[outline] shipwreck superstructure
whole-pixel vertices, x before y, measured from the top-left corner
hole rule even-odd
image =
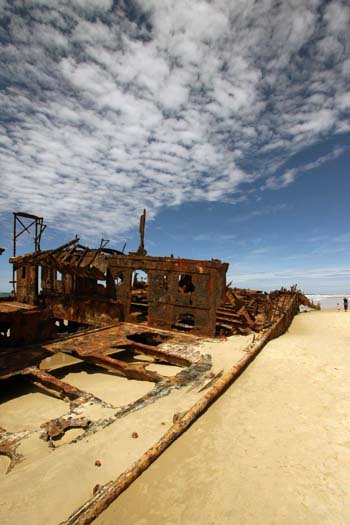
[[[35,248],[32,253],[21,255],[16,254],[16,230],[14,230],[13,277],[14,295],[0,300],[0,381],[3,407],[18,397],[39,393],[48,399],[61,404],[50,409],[50,416],[40,409],[35,412],[35,424],[30,416],[19,427],[12,428],[13,404],[8,409],[9,419],[0,423],[0,456],[6,456],[9,462],[3,490],[4,501],[16,509],[16,520],[27,520],[28,507],[12,500],[21,472],[16,470],[17,463],[25,462],[31,481],[25,496],[26,501],[37,501],[39,495],[49,501],[43,523],[56,523],[68,518],[67,524],[89,523],[157,457],[244,369],[271,338],[278,337],[287,329],[302,303],[312,306],[296,287],[268,293],[226,286],[227,263],[214,259],[205,261],[171,257],[155,257],[147,254],[144,244],[145,212],[140,219],[140,245],[135,252],[126,253],[106,247],[105,241],[93,249],[81,244],[77,237],[59,247],[42,251],[40,245],[41,235],[45,228],[41,217],[17,213],[14,217],[14,228],[19,219],[22,231],[27,231],[26,218],[35,229]],[[108,474],[108,462],[114,457],[112,451],[119,446],[120,432],[127,432],[131,439],[114,475],[119,475],[116,481],[90,488],[89,473],[97,452],[102,457],[97,462],[103,480]],[[67,480],[67,499],[59,510],[50,505],[49,493],[55,488],[55,477],[48,480],[37,473],[50,468],[54,471],[58,469]],[[156,444],[140,455],[131,442],[151,430]],[[81,483],[70,487],[65,468],[67,464],[83,470]],[[88,439],[92,455],[83,467],[79,462],[79,451],[85,450]],[[140,411],[143,416],[135,432],[135,419],[129,416]],[[94,438],[101,430],[106,440],[102,448]],[[58,447],[63,462],[56,463],[53,453]],[[38,438],[47,443],[47,449],[38,448]],[[87,500],[93,489],[93,498],[76,511],[77,507]],[[70,441],[67,437],[72,430],[78,432]],[[164,397],[168,398],[168,409],[161,404]],[[89,378],[85,385],[80,383],[81,376]],[[207,343],[213,344],[209,350],[201,347]],[[225,338],[238,333],[240,338]],[[34,447],[24,447],[29,440]],[[108,382],[109,388],[100,388]]]
[[[226,272],[228,265],[217,260],[203,261],[132,254],[126,255],[106,248],[92,249],[82,246],[77,238],[64,246],[51,250],[26,255],[10,259],[16,270],[16,297],[19,302],[51,308],[53,317],[90,325],[108,324],[117,321],[135,322],[142,319],[150,325],[168,329],[186,324],[192,327],[193,333],[214,336],[216,327],[216,309],[225,303]],[[138,281],[137,277],[140,272],[147,273],[147,282]]]
[[[146,212],[145,209],[140,219],[140,243],[137,251],[127,253],[106,247],[106,241],[102,239],[100,246],[94,249],[81,244],[78,236],[58,248],[41,251],[40,244],[42,235],[46,228],[42,217],[22,212],[14,212],[13,255],[9,260],[13,267],[13,301],[0,301],[0,347],[17,346],[51,339],[63,332],[70,333],[79,328],[96,328],[126,322],[167,330],[188,332],[198,336],[246,335],[252,332],[258,332],[271,326],[283,312],[290,293],[297,293],[296,286],[290,292],[284,290],[268,293],[227,287],[226,282],[228,264],[219,260],[196,260],[181,258],[148,256],[144,243]],[[30,229],[34,231],[34,252],[22,255],[17,255],[17,238]],[[307,299],[299,293],[299,300],[307,305]],[[139,279],[141,273],[145,278]]]

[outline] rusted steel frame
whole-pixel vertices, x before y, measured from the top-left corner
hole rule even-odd
[[[55,349],[54,351],[50,350],[50,352],[56,353],[56,351],[63,352],[65,351],[60,348],[60,343],[64,343],[69,340],[77,339],[83,337],[88,336],[95,333],[111,329],[112,328],[116,328],[116,325],[113,324],[109,325],[102,326],[95,328],[87,329],[82,333],[72,333],[65,336],[59,337],[61,338],[51,340],[46,343],[49,347],[53,346]]]
[[[64,262],[68,259],[69,259],[73,256],[74,256],[76,250],[76,246],[73,246],[73,248],[64,251],[63,254],[62,258],[62,262]]]
[[[15,234],[14,238],[16,239],[26,231],[30,234],[30,229],[36,222],[38,218],[34,218],[34,219],[28,226],[24,225],[22,221],[19,218],[17,214],[15,214],[17,220],[23,228],[23,230],[19,233]]]
[[[210,311],[210,305],[208,306],[198,306],[191,304],[183,304],[169,301],[165,303],[166,305],[171,306],[185,308],[192,311],[192,310],[196,310],[208,312]],[[147,306],[147,303],[142,303],[141,302],[142,306]],[[131,304],[136,304],[137,306],[137,303],[133,303]]]
[[[42,385],[44,390],[48,392],[48,391],[52,390],[56,391],[60,393],[62,398],[66,396],[70,399],[75,399],[81,397],[86,398],[92,395],[85,392],[67,383],[60,380],[48,373],[35,367],[29,367],[22,370],[20,374],[27,378],[34,383],[39,387]]]
[[[129,342],[124,345],[127,346],[131,346],[135,352],[135,353],[140,354],[144,354],[153,356],[161,360],[163,360],[175,365],[184,366],[189,366],[192,364],[190,360],[184,358],[167,352],[163,350],[161,351],[156,349],[152,346],[145,344],[137,342]]]
[[[116,255],[111,257],[109,265],[111,270],[118,270],[123,268],[128,269],[137,270],[141,269],[145,271],[149,271],[153,270],[160,271],[174,271],[179,273],[204,274],[208,274],[210,268],[216,269],[220,268],[224,263],[212,261],[202,261],[186,259],[179,259],[163,257],[152,257],[150,256],[140,257],[136,255],[131,256],[129,255]]]
[[[15,263],[19,265],[26,264],[32,262],[35,264],[40,264],[39,260],[40,261],[44,258],[49,254],[54,254],[71,246],[79,241],[79,238],[76,238],[60,246],[55,249],[51,250],[42,251],[38,253],[33,253],[22,256],[9,258],[11,263]]]
[[[57,249],[50,250],[51,253],[54,254],[61,251],[65,250],[70,247],[74,245],[77,245],[80,239],[76,236],[75,238],[68,242],[56,248]]]
[[[26,380],[28,381],[39,390],[43,392],[58,399],[62,400],[63,396],[61,391],[55,390],[46,386],[42,383],[32,377],[26,376]]]
[[[59,254],[54,258],[62,265],[69,268],[73,267],[75,265],[75,261],[77,256],[75,247],[73,247],[73,249]]]
[[[24,212],[16,212],[13,214],[23,217],[36,220],[41,220],[44,218],[35,215]]]
[[[89,260],[89,265],[92,265],[93,264],[95,260],[98,255],[98,254],[102,253],[103,249],[104,248],[98,248],[100,249],[96,249],[90,261]]]
[[[126,256],[125,253],[119,250],[110,248],[103,247],[98,250],[100,251],[107,254],[111,255]]]
[[[81,254],[77,254],[78,256],[76,260],[75,262],[74,260],[74,265],[75,267],[79,267],[81,263],[86,255],[90,250],[90,248],[86,247],[82,252]]]
[[[279,316],[283,313],[286,300],[288,301],[288,295],[286,294],[282,294],[281,296],[280,294],[276,301],[277,309],[277,316]]]
[[[42,424],[41,427],[45,431],[41,437],[43,439],[46,441],[54,440],[63,436],[67,430],[74,428],[81,428],[85,430],[92,424],[86,417],[77,417],[66,419],[63,417],[59,418],[56,418]]]
[[[285,293],[282,297],[282,302],[280,306],[281,313],[282,311],[283,313],[285,306],[286,302],[288,302],[288,295],[286,294]]]
[[[217,314],[220,315],[220,314],[229,316],[235,318],[239,318],[236,311],[233,311],[232,307],[230,306],[231,307],[224,306],[226,307],[219,307],[217,310]]]
[[[70,270],[70,266],[69,266],[65,263],[63,263],[59,260],[53,255],[52,254],[48,254],[46,258],[40,263],[42,266],[46,266],[52,268],[53,270],[57,270],[62,273],[62,275],[66,273],[72,273],[72,271],[67,271]]]
[[[59,271],[63,274],[67,273],[75,275],[82,277],[96,279],[104,279],[104,274],[95,268],[86,268],[75,265],[75,262],[71,263],[66,263],[57,258],[50,253],[46,257],[46,261],[41,261],[41,264],[45,265],[45,263],[51,263],[46,265]]]
[[[318,303],[316,304],[305,296],[305,295],[299,292],[298,291],[299,302],[301,305],[309,307],[313,309],[320,310],[320,304]]]
[[[241,319],[236,317],[225,315],[220,314],[216,316],[216,323],[219,324],[223,322],[225,323],[240,324],[241,324]]]
[[[0,445],[0,454],[9,458],[10,463],[6,471],[6,475],[10,472],[17,462],[18,463],[23,457],[23,455],[18,453],[16,450],[20,443],[20,439],[10,439],[3,441]]]
[[[107,483],[98,490],[95,495],[70,516],[62,525],[88,525],[104,510],[166,450],[172,442],[176,440],[241,374],[260,352],[269,341],[287,330],[295,314],[298,302],[298,298],[294,296],[288,309],[282,317],[267,331],[262,339],[252,347],[242,359],[220,378],[194,406],[186,412],[180,415],[178,419],[159,441],[154,445],[138,460],[115,480]]]
[[[115,370],[121,373],[129,379],[133,379],[153,382],[158,383],[166,378],[155,372],[146,370],[146,366],[150,363],[144,365],[138,364],[129,364],[117,359],[98,353],[80,353],[77,351],[73,351],[69,354],[85,361],[108,370]]]
[[[52,254],[48,254],[48,256],[47,258],[50,263],[50,267],[57,269],[63,274],[67,272],[69,268],[70,269],[71,269],[71,265],[66,263],[62,263],[60,259],[58,259]]]
[[[7,432],[4,428],[0,427],[0,455],[8,457],[10,461],[10,463],[7,469],[6,474],[10,472],[14,466],[22,460],[24,456],[17,451],[17,449],[21,442],[21,439],[27,435],[28,431],[21,432],[17,434]]]

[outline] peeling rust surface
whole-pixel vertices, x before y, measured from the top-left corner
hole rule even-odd
[[[61,438],[68,429],[77,428],[87,429],[91,425],[91,421],[84,417],[75,417],[69,416],[66,418],[56,418],[45,423],[40,426],[44,429],[44,431],[41,436],[42,439],[46,441],[55,440],[53,439]]]
[[[75,239],[56,249],[36,252],[11,258],[16,274],[16,296],[18,301],[49,308],[53,317],[75,322],[93,325],[104,325],[120,321],[146,321],[149,325],[166,329],[176,328],[191,331],[196,334],[214,336],[216,324],[216,310],[224,301],[226,272],[229,265],[218,260],[202,261],[169,257],[147,257],[143,242],[144,218],[140,225],[141,242],[138,250],[127,255],[115,250],[105,248],[91,249],[78,244],[79,239]],[[147,282],[140,281],[137,275],[143,271],[147,276]],[[39,284],[39,267],[42,280]]]
[[[12,377],[23,379],[39,391],[67,402],[67,412],[62,416],[43,423],[37,430],[16,434],[2,432],[0,444],[0,453],[8,456],[11,461],[10,470],[23,458],[16,449],[24,438],[37,433],[53,450],[60,445],[60,441],[67,431],[73,428],[82,428],[82,433],[74,438],[73,442],[80,441],[134,412],[142,409],[175,390],[191,385],[202,384],[211,378],[211,357],[200,353],[195,346],[202,340],[197,336],[161,330],[128,323],[121,323],[107,327],[102,327],[68,335],[56,340],[20,348],[8,348],[0,351],[0,380],[7,380]],[[100,368],[123,378],[127,381],[134,379],[148,381],[154,386],[148,393],[132,402],[122,406],[114,406],[86,391],[82,390],[59,378],[61,367],[57,368],[50,364],[50,355],[53,359],[58,356],[71,356],[78,357],[79,361],[73,360],[73,364],[63,365],[67,372],[73,371],[75,366],[89,367],[89,374]],[[162,363],[182,368],[177,374],[169,377],[146,369],[150,363]],[[81,411],[94,406],[102,407],[105,415],[96,421],[91,420],[81,415]],[[146,361],[139,360],[143,357],[147,357]]]
[[[12,257],[9,261],[13,264],[16,301],[38,307],[27,312],[20,310],[10,313],[8,319],[1,319],[2,314],[0,308],[0,346],[12,345],[23,341],[30,342],[53,338],[55,329],[60,334],[66,325],[68,332],[78,324],[101,327],[122,322],[138,323],[167,330],[177,330],[203,336],[221,336],[259,332],[270,327],[283,311],[283,302],[289,293],[299,293],[296,288],[269,293],[226,287],[226,276],[228,264],[216,259],[206,260],[196,260],[180,258],[148,256],[144,244],[146,209],[140,217],[140,244],[137,251],[126,254],[117,250],[106,248],[106,242],[102,241],[99,248],[91,248],[81,245],[77,237],[57,248],[41,251],[39,244],[33,253]],[[8,323],[12,321],[15,339],[6,340]],[[133,370],[110,362],[111,367],[123,369],[131,378]],[[27,333],[23,327],[27,317],[33,327],[31,334]],[[16,316],[21,319],[16,325]],[[103,358],[99,362],[103,367]],[[160,380],[154,376],[153,381]],[[143,372],[139,369],[140,378]]]
[[[320,308],[307,298],[294,286],[289,290],[283,289],[274,291],[269,293],[255,290],[234,288],[226,287],[225,303],[217,309],[216,326],[217,335],[233,335],[238,334],[245,335],[253,332],[258,333],[271,327],[284,313],[293,297],[297,296],[298,302],[311,308]]]
[[[4,349],[0,351],[0,381],[16,375],[21,374],[22,370],[29,368],[38,364],[44,359],[51,355],[50,352],[40,347],[29,348]]]
[[[137,461],[133,463],[113,481],[109,481],[103,485],[96,485],[92,497],[72,513],[61,525],[86,525],[94,521],[109,504],[113,501],[155,461],[165,449],[191,425],[218,397],[228,386],[232,384],[255,358],[268,342],[286,331],[298,310],[299,306],[299,298],[297,293],[289,293],[283,301],[284,310],[271,327],[263,333],[250,344],[242,358],[223,374],[219,373],[215,378],[208,390],[189,410],[175,413],[173,417],[173,424]]]
[[[4,429],[0,427],[0,455],[6,456],[10,459],[10,463],[7,469],[6,473],[9,473],[14,467],[18,463],[23,460],[23,455],[18,452],[17,449],[20,444],[21,440],[26,436],[26,431],[18,434],[12,434],[8,432]]]
[[[36,367],[30,367],[21,371],[21,375],[23,376],[35,385],[39,389],[45,392],[58,397],[64,400],[69,400],[72,402],[72,406],[76,406],[87,401],[94,401],[98,403],[104,404],[104,402],[88,392],[83,391],[71,385]]]
[[[52,338],[56,332],[50,309],[46,308],[37,308],[25,303],[20,303],[16,301],[7,300],[0,300],[0,347],[16,346],[27,345],[38,341]]]
[[[144,235],[146,212],[140,218],[140,244],[137,251],[126,254],[106,247],[105,243],[95,250],[81,245],[77,237],[57,248],[41,252],[39,243],[33,253],[12,258],[16,296],[12,299],[0,299],[0,380],[22,379],[39,391],[67,402],[67,413],[44,423],[36,431],[52,448],[70,428],[81,428],[83,433],[74,439],[79,441],[135,411],[142,409],[175,390],[187,387],[205,390],[220,380],[220,373],[213,376],[211,356],[201,354],[195,347],[204,337],[223,337],[236,334],[265,333],[274,325],[276,333],[285,327],[278,322],[288,312],[289,317],[295,314],[300,304],[316,307],[294,287],[269,293],[226,286],[227,264],[215,259],[203,261],[170,257],[148,257],[144,244]],[[153,386],[147,394],[123,406],[115,406],[61,379],[60,370],[72,370],[77,365],[92,372],[110,373],[126,381],[148,381]],[[2,429],[0,436],[0,453],[10,457],[11,469],[21,458],[16,449],[29,432],[11,434]],[[151,363],[172,365],[182,369],[170,377],[148,369]],[[95,422],[81,416],[81,410],[89,406],[94,406],[104,410],[104,417]],[[59,367],[53,364],[60,356],[62,362],[69,362]]]

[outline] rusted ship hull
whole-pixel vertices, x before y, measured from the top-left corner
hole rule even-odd
[[[37,477],[42,468],[56,468],[70,487],[69,471],[89,442],[92,449],[90,456],[91,462],[99,459],[103,466],[98,467],[100,483],[91,484],[88,473],[91,469],[90,461],[82,468],[82,486],[69,488],[76,496],[67,499],[59,511],[49,507],[42,515],[42,523],[89,523],[114,499],[194,421],[246,367],[271,338],[279,336],[287,329],[298,309],[302,297],[296,292],[278,294],[280,307],[271,325],[258,332],[225,338],[209,339],[193,334],[150,327],[145,324],[119,323],[65,335],[58,339],[28,346],[3,349],[1,353],[0,376],[4,388],[15,389],[16,382],[30,384],[30,391],[40,391],[46,396],[62,400],[67,407],[62,415],[44,421],[35,428],[12,432],[10,427],[1,430],[0,454],[8,456],[10,463],[3,487],[12,505],[11,496],[24,471],[29,472],[35,483],[25,490],[35,499],[41,492],[47,499],[55,487],[55,480],[46,481],[44,486]],[[141,382],[151,386],[144,395],[124,404],[113,402],[71,383],[66,377],[74,375],[74,369],[88,372],[92,387],[94,374],[105,374],[106,380],[114,377],[116,384],[122,382],[127,389]],[[128,442],[122,441],[123,453],[130,459],[121,461],[115,466],[114,475],[104,469],[111,448],[118,447],[118,426],[128,435]],[[41,451],[40,455],[23,453],[28,443],[40,440],[47,444],[46,452]],[[149,426],[154,427],[148,440],[138,453],[134,446],[134,440],[147,434]],[[65,445],[61,444],[73,428],[81,432]],[[22,494],[15,497],[19,510],[23,505]],[[95,409],[99,417],[90,417]],[[101,443],[100,436],[105,432],[106,436]],[[21,518],[21,511],[16,515],[16,520]],[[135,413],[140,415],[135,424]],[[170,366],[175,372],[168,374]],[[167,409],[162,408],[166,399]],[[65,365],[63,357],[69,359]],[[161,372],[163,366],[168,373]],[[241,296],[248,293],[242,290]]]
[[[15,292],[14,300],[0,300],[0,380],[2,396],[2,412],[0,432],[0,455],[8,461],[2,484],[3,504],[1,514],[2,523],[25,522],[29,524],[89,523],[163,452],[238,376],[255,357],[269,340],[282,334],[288,328],[301,303],[314,307],[296,288],[269,293],[226,287],[227,264],[217,260],[205,261],[147,256],[143,242],[144,220],[140,222],[141,242],[137,252],[127,254],[101,247],[93,250],[80,245],[77,238],[54,250],[40,251],[40,238],[43,228],[42,219],[29,215],[29,219],[39,224],[34,253],[12,257]],[[58,483],[62,488],[62,499],[58,503],[53,496]],[[148,282],[140,280],[136,272],[145,272]],[[36,502],[43,498],[46,502],[39,511]]]

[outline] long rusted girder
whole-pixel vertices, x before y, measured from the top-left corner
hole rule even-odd
[[[132,379],[155,382],[156,383],[164,380],[164,376],[152,371],[147,371],[146,366],[150,363],[144,364],[130,364],[120,360],[98,353],[90,352],[92,353],[82,353],[76,350],[72,350],[71,355],[99,367],[101,367],[110,371],[117,371],[129,379]]]
[[[71,400],[76,400],[80,398],[83,402],[89,399],[98,399],[91,394],[81,390],[78,388],[55,377],[44,370],[40,370],[36,367],[29,367],[21,370],[21,375],[26,378],[37,387],[43,390],[47,393],[50,393],[62,399],[67,398]]]
[[[164,349],[158,350],[154,347],[143,343],[135,342],[128,342],[122,346],[125,347],[129,347],[133,349],[136,354],[144,354],[152,356],[158,359],[158,360],[165,361],[171,364],[181,366],[191,366],[191,361],[181,356],[175,355],[169,352]]]
[[[68,519],[59,525],[87,525],[91,523],[135,480],[199,417],[241,374],[260,352],[269,341],[285,332],[288,328],[299,306],[297,294],[288,294],[285,306],[285,310],[283,314],[266,332],[262,338],[251,344],[250,348],[239,361],[223,374],[219,373],[211,384],[205,395],[199,400],[187,411],[175,415],[172,425],[162,437],[125,471],[115,479],[99,487],[90,499],[68,517]]]

